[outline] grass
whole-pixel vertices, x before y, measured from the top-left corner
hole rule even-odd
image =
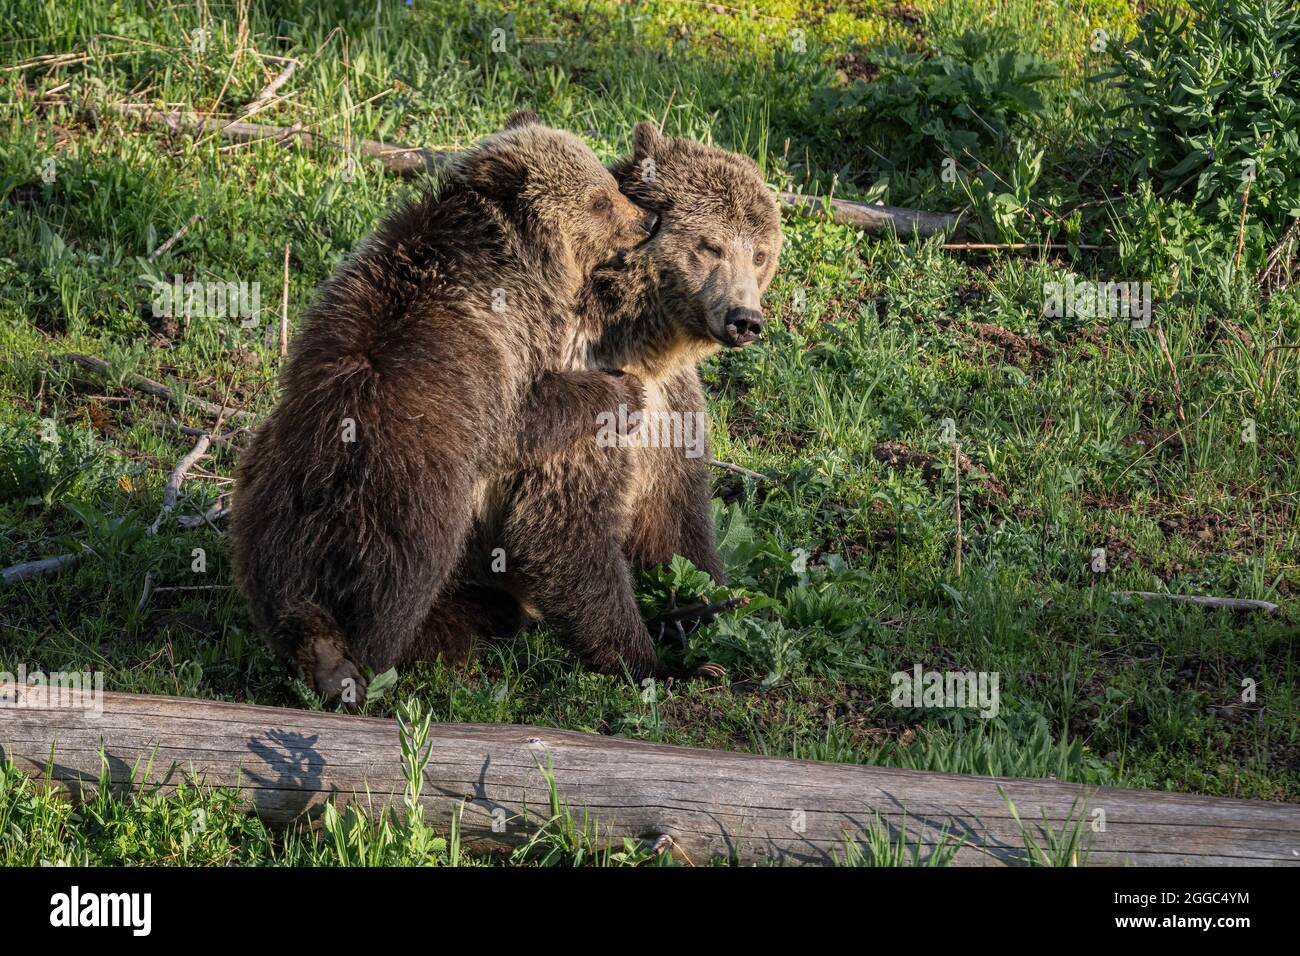
[[[857,4],[832,14],[805,0],[548,4],[545,9],[496,3],[168,5],[0,0],[5,19],[22,25],[0,50],[0,100],[0,566],[76,550],[85,556],[76,569],[0,590],[0,669],[102,670],[108,689],[315,708],[320,703],[264,650],[230,581],[228,538],[210,526],[148,535],[168,471],[192,443],[171,424],[212,425],[126,388],[130,371],[260,414],[274,403],[283,248],[291,247],[290,322],[320,282],[408,185],[338,151],[235,145],[162,133],[110,108],[128,98],[171,108],[233,113],[279,72],[256,53],[298,57],[303,65],[256,122],[306,125],[341,143],[370,138],[454,148],[475,141],[524,105],[584,135],[605,159],[625,151],[639,119],[754,155],[771,183],[950,209],[963,203],[940,179],[937,154],[879,170],[808,115],[816,90],[885,44],[938,49],[970,29],[1006,28],[1061,71],[1018,135],[1046,156],[1031,206],[1061,219],[1078,210],[1097,250],[1013,255],[941,249],[940,243],[873,239],[822,221],[790,217],[764,343],[705,366],[717,457],[771,476],[765,483],[716,472],[717,516],[732,587],[750,606],[693,635],[687,665],[710,659],[727,667],[726,680],[679,682],[654,694],[581,668],[545,628],[491,647],[466,669],[431,663],[404,671],[368,712],[396,717],[399,701],[421,701],[420,720],[527,722],[675,743],[852,762],[1070,780],[1274,800],[1300,801],[1296,587],[1300,587],[1297,361],[1300,294],[1265,291],[1229,266],[1236,236],[1195,230],[1182,211],[1107,173],[1106,113],[1114,94],[1094,82],[1093,30],[1132,31],[1133,11],[1117,2]],[[0,862],[235,863],[469,862],[450,835],[346,811],[326,819],[323,836],[269,831],[239,812],[230,793],[188,787],[173,795],[98,796],[76,808],[5,770],[0,798]],[[1042,287],[1068,275],[1152,281],[1156,303],[1153,325],[1043,315]],[[1000,674],[1000,714],[984,721],[958,708],[895,708],[890,675],[914,665]],[[225,318],[155,319],[148,278],[173,276],[261,283],[256,327]],[[556,802],[528,861],[647,863],[638,847],[598,851],[575,814]],[[1274,600],[1283,608],[1272,617],[1113,599],[1115,590],[1159,590]],[[228,489],[236,453],[218,446],[185,483],[177,515],[198,515]],[[680,564],[643,578],[647,608],[674,592],[721,595]],[[907,859],[889,834],[865,833],[844,862]],[[961,476],[962,575],[957,574],[952,436],[977,469]],[[1027,857],[1052,862],[1076,851],[1071,835],[1027,843]],[[98,354],[114,368],[107,379],[57,361],[66,352]],[[911,468],[880,460],[884,442],[930,456]],[[201,221],[152,265],[144,259],[197,212]],[[981,157],[1009,176],[1015,155]],[[147,572],[157,588],[140,606]]]

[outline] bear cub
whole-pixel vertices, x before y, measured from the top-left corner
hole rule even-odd
[[[358,664],[380,671],[399,661],[417,641],[431,606],[453,575],[474,523],[503,477],[594,430],[597,415],[622,403],[640,408],[641,388],[635,377],[566,367],[578,294],[599,262],[648,238],[654,219],[631,203],[588,147],[574,135],[542,126],[532,114],[517,114],[497,133],[454,160],[438,188],[395,212],[321,288],[294,341],[281,381],[282,396],[244,455],[236,479],[233,548],[235,576],[256,624],[284,659],[297,663],[308,683],[329,699],[366,690]]]

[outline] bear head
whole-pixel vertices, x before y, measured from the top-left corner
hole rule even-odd
[[[489,136],[455,159],[450,172],[451,177],[496,204],[545,259],[559,255],[577,281],[589,275],[598,263],[647,239],[654,227],[655,217],[632,203],[588,146],[573,134],[543,126],[534,113],[523,111],[513,114],[501,132]]]
[[[636,252],[654,260],[663,305],[688,336],[729,347],[742,347],[760,336],[763,324],[761,297],[773,278],[782,243],[778,202],[764,182],[757,164],[750,158],[690,140],[662,136],[652,123],[640,123],[634,128],[634,154],[611,167],[623,191],[638,205],[660,216],[656,234]]]

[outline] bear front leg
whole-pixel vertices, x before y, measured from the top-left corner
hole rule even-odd
[[[643,622],[635,597],[631,568],[623,550],[623,507],[629,473],[628,448],[599,446],[592,437],[542,466],[527,468],[520,475],[504,527],[506,558],[512,574],[540,616],[558,629],[563,639],[594,669],[613,674],[628,673],[635,681],[655,675],[659,667],[654,644]]]
[[[644,403],[644,388],[637,376],[616,371],[589,370],[572,372],[546,372],[533,387],[526,423],[521,432],[518,456],[521,463],[534,464],[569,449],[577,442],[603,433],[607,442],[626,433],[634,427]]]
[[[494,636],[511,636],[519,630],[525,619],[517,600],[507,591],[467,582],[458,582],[443,590],[430,609],[415,641],[404,656],[404,662],[443,660],[447,664],[459,664],[468,661],[482,640]]]
[[[677,554],[685,557],[720,584],[726,583],[725,571],[717,547],[711,509],[712,486],[706,456],[687,457],[681,448],[641,448],[632,450],[637,479],[633,484],[640,491],[628,504],[630,520],[625,541],[625,552],[634,566],[645,568],[667,563]]]

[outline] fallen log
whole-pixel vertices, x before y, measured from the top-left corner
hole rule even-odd
[[[53,575],[78,563],[81,557],[79,554],[64,554],[53,557],[21,563],[4,568],[0,573],[0,578],[6,586],[37,577]]]
[[[1164,592],[1130,591],[1116,591],[1115,596],[1156,601],[1163,600],[1178,603],[1185,603],[1208,608],[1221,608],[1239,611],[1261,611],[1272,614],[1280,608],[1277,604],[1263,600],[1230,598],[1179,594]]]
[[[778,197],[785,206],[810,216],[826,216],[834,223],[860,228],[871,234],[897,233],[901,237],[917,236],[922,238],[942,234],[961,234],[961,218],[960,214],[940,213],[908,208],[866,204],[840,199],[829,199],[829,210],[825,209],[826,200],[819,197],[805,196],[790,192],[779,192]]]
[[[668,844],[697,864],[721,856],[748,863],[826,864],[874,825],[906,836],[924,858],[940,846],[961,843],[951,862],[964,865],[1004,865],[1025,860],[1025,832],[1045,847],[1048,830],[1058,837],[1080,830],[1078,862],[1088,864],[1300,865],[1300,805],[1075,785],[1055,780],[1000,779],[777,758],[686,748],[533,726],[434,724],[422,798],[427,822],[445,831],[459,814],[463,842],[470,852],[504,853],[524,843],[549,816],[549,766],[560,800],[602,845],[620,845],[624,837]],[[403,785],[397,724],[392,720],[159,696],[103,693],[100,710],[71,707],[50,688],[9,684],[10,702],[0,706],[0,758],[79,795],[106,771],[115,785],[171,789],[184,779],[239,789],[249,806],[266,822],[283,823],[313,818],[327,799],[400,810]]]
[[[828,210],[822,198],[781,191],[776,194],[785,208],[809,216],[825,216],[835,223],[860,228],[871,234],[897,233],[901,237],[927,237],[938,234],[961,235],[961,214],[938,213],[901,207],[865,204],[842,199],[830,199]],[[297,142],[308,148],[327,147],[342,151],[344,146],[298,124],[287,126],[267,125],[182,112],[160,111],[144,104],[118,103],[113,106],[118,112],[138,116],[148,123],[165,127],[175,132],[194,132],[215,134],[227,141],[246,143],[262,141],[281,144]],[[409,175],[433,170],[451,154],[441,150],[362,140],[354,147],[361,155],[379,160],[385,168],[400,175]]]

